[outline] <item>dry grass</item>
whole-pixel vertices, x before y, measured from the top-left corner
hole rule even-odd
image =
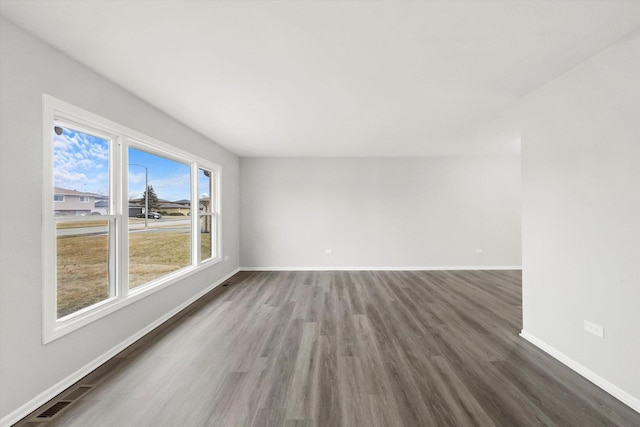
[[[201,233],[200,257],[201,261],[209,258],[212,256],[211,245],[211,237],[210,233]]]
[[[153,231],[147,232],[129,233],[129,287],[134,288],[191,264],[190,233],[186,232],[160,232]]]
[[[106,299],[109,295],[108,272],[108,240],[106,235],[86,236],[66,236],[57,238],[57,304],[58,318]]]
[[[72,221],[58,222],[56,226],[58,230],[63,229],[75,228],[82,227],[82,228],[89,227],[99,227],[107,225],[107,220],[101,219],[95,219],[97,220],[79,221]]]
[[[82,235],[78,236],[63,236],[57,238],[57,266],[58,318],[66,315],[99,302],[109,297],[108,272],[108,239],[106,235]],[[191,264],[190,233],[177,231],[147,231],[129,233],[129,287],[133,288],[144,284]],[[211,245],[203,234],[202,254],[211,254]]]

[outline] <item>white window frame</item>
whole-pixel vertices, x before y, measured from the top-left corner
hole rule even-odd
[[[63,202],[65,201],[65,197],[64,195],[54,194],[54,196],[52,197],[54,197],[54,202],[58,203]],[[58,200],[55,199],[56,197],[60,197],[62,199]]]
[[[89,203],[89,201],[90,201],[88,196],[79,196],[79,203]]]
[[[184,151],[55,98],[45,94],[43,98],[43,241],[42,248],[43,270],[43,344],[46,344],[164,288],[174,284],[195,273],[222,261],[220,198],[222,167],[217,164]],[[54,216],[54,191],[53,170],[53,128],[55,124],[62,124],[79,131],[84,131],[110,140],[110,180],[109,215],[103,215],[100,219],[108,219],[113,230],[109,245],[109,275],[112,297],[58,319],[57,314],[56,251],[56,223],[65,220]],[[191,237],[191,264],[141,286],[129,290],[128,281],[128,147],[139,149],[187,164],[191,170]],[[200,247],[199,216],[193,206],[198,206],[198,172],[200,168],[216,173],[215,189],[215,208],[216,248],[215,257],[200,262]],[[74,221],[83,220],[78,217],[72,217]],[[85,220],[92,220],[90,215]]]
[[[219,185],[220,175],[219,170],[211,169],[200,165],[199,169],[207,170],[212,173],[212,177],[210,178],[212,185],[209,191],[211,207],[210,211],[202,215],[212,217],[212,228],[211,233],[214,233],[215,240],[212,239],[212,245],[211,249],[212,253],[211,257],[201,261],[201,263],[207,263],[220,257],[220,254],[216,252],[220,247],[220,237],[219,204]],[[198,233],[197,244],[198,242],[197,253],[198,259],[201,259],[201,234],[199,229],[200,225],[200,214],[199,197],[201,190],[198,186],[196,190],[197,209],[195,211],[192,207],[192,214],[197,216]],[[196,176],[196,181],[199,186],[199,180]]]

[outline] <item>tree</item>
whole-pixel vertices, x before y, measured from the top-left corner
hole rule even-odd
[[[156,212],[158,211],[160,207],[160,203],[158,197],[155,192],[152,186],[150,185],[149,185],[147,191],[148,189],[148,211],[151,212]],[[145,190],[142,197],[142,201],[144,202],[147,196],[146,192]]]

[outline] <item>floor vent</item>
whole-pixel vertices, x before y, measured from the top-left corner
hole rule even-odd
[[[37,416],[36,418],[42,419],[43,418],[52,418],[57,414],[63,409],[73,402],[67,401],[61,401],[56,403],[38,415]]]
[[[29,421],[34,422],[45,422],[51,420],[55,417],[62,411],[90,390],[92,386],[83,385],[76,388],[67,394],[58,401],[47,407],[38,414],[33,416]]]

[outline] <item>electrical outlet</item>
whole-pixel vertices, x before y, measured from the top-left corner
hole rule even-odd
[[[484,251],[480,248],[476,248],[475,251],[476,254],[480,254]]]
[[[584,320],[584,330],[597,336],[601,338],[604,338],[604,327],[593,323],[586,320]]]
[[[226,261],[230,260],[229,259],[229,256],[225,256],[224,259]]]
[[[326,248],[325,253],[330,255],[331,253],[332,255],[332,249],[327,249]]]

